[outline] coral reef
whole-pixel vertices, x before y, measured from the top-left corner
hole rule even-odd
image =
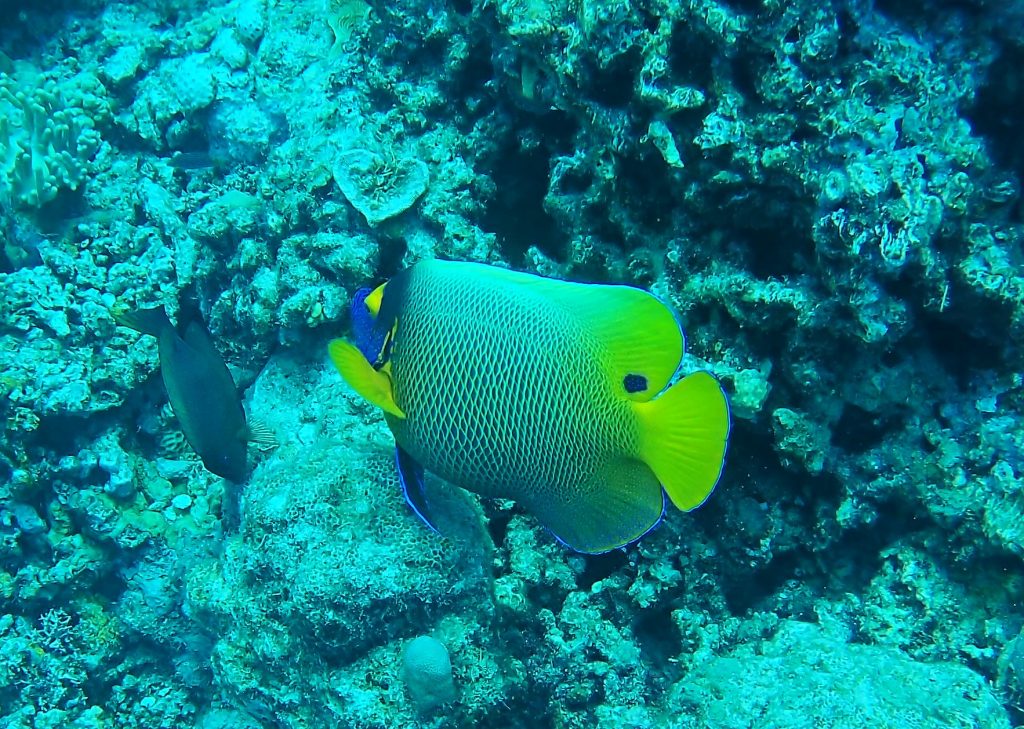
[[[533,727],[894,725],[1003,727],[1023,723],[1024,442],[1023,144],[1024,7],[1018,2],[698,0],[335,1],[89,2],[0,8],[0,725],[15,727]],[[727,384],[735,422],[724,480],[700,511],[676,514],[630,550],[589,558],[568,552],[510,502],[484,501],[434,480],[427,488],[443,536],[425,530],[403,502],[388,432],[376,413],[346,390],[323,357],[327,339],[346,333],[352,292],[427,256],[496,263],[573,280],[637,284],[674,305],[690,339],[685,370],[709,369]],[[177,323],[203,319],[243,390],[247,413],[277,433],[277,450],[251,453],[256,468],[246,485],[230,484],[201,468],[164,407],[155,343],[116,326],[113,311],[160,304]],[[427,634],[447,647],[456,695],[439,710],[419,711],[401,670],[406,645]]]

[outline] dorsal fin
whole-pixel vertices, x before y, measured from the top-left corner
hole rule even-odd
[[[641,289],[621,285],[569,284],[554,282],[560,285],[551,287],[551,296],[583,321],[586,329],[604,349],[611,375],[623,388],[629,399],[642,402],[651,400],[668,386],[680,365],[685,347],[685,340],[680,326],[671,310],[652,294]]]

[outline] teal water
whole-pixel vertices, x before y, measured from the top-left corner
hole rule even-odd
[[[497,727],[782,727],[1010,727],[1024,725],[1024,427],[1024,204],[1024,3],[1007,0],[779,2],[775,0],[234,0],[223,2],[2,2],[0,10],[0,727]],[[573,281],[638,285],[673,306],[689,337],[684,369],[712,371],[728,391],[734,420],[724,475],[706,505],[688,514],[670,508],[662,524],[637,544],[599,557],[571,553],[522,508],[427,479],[436,535],[405,505],[383,417],[348,389],[326,357],[327,341],[350,334],[354,293],[430,257],[491,263]],[[116,315],[162,305],[179,328],[204,327],[237,386],[248,424],[274,433],[248,450],[248,477],[236,484],[214,474],[184,438],[182,412],[169,406],[157,340],[117,324]],[[201,396],[191,417],[215,423]]]

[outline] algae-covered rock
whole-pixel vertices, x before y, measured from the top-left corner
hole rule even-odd
[[[940,728],[954,726],[969,726],[987,729],[1009,729],[1010,724],[1004,709],[982,677],[959,664],[915,662],[899,651],[876,646],[847,643],[827,633],[819,625],[787,620],[773,638],[756,645],[745,645],[701,665],[676,687],[675,706],[686,705],[691,726],[712,726],[721,729],[768,727],[775,729],[889,727]]]

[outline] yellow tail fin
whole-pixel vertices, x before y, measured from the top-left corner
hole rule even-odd
[[[634,407],[641,422],[640,458],[650,467],[677,508],[688,511],[700,506],[712,492],[722,472],[730,428],[729,408],[725,394],[716,378],[707,372],[696,372],[679,381],[658,397],[648,402],[635,403]]]
[[[372,404],[401,419],[405,419],[406,415],[395,402],[391,379],[386,372],[374,369],[355,345],[340,339],[334,339],[328,345],[329,356],[345,381],[358,394]]]

